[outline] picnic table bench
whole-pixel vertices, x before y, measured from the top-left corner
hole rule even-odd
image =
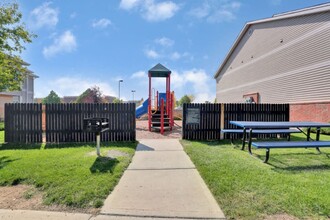
[[[266,149],[266,156],[264,162],[267,163],[269,159],[270,153],[270,149],[275,148],[315,148],[320,152],[319,148],[322,147],[330,147],[330,141],[269,141],[267,142],[252,142],[252,146],[253,146],[259,149]],[[249,146],[249,151],[251,155],[252,153],[251,148]]]
[[[301,131],[297,129],[292,129],[289,128],[285,129],[256,129],[251,132],[254,134],[287,134],[287,139],[289,142],[290,138],[290,134],[293,133],[300,133]],[[244,146],[246,141],[246,135],[246,131],[243,130],[245,129],[222,129],[221,132],[230,134],[230,139],[232,144],[233,143],[233,139],[232,134],[243,134],[243,137],[242,142],[243,140],[242,146],[242,150],[244,150]]]

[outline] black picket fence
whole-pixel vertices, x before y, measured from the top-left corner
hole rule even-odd
[[[11,142],[30,143],[41,143],[43,131],[46,135],[44,140],[49,143],[74,142],[94,142],[96,138],[94,133],[84,131],[83,124],[83,120],[86,118],[101,117],[109,119],[109,129],[101,134],[101,141],[136,141],[135,103],[123,104],[114,104],[47,104],[45,107],[45,131],[42,130],[42,104],[5,104],[5,141],[9,143]]]
[[[20,103],[11,104],[5,103],[5,141],[11,143],[9,142],[30,143],[42,143],[42,104],[18,104]]]
[[[184,104],[183,109],[183,116],[182,135],[183,139],[194,140],[219,140],[221,137],[221,129],[235,129],[236,127],[229,122],[232,121],[289,121],[289,115],[290,113],[289,104],[266,104],[230,103],[228,104]],[[241,134],[231,134],[234,139],[241,138]],[[267,135],[261,134],[257,137],[272,137],[275,135]],[[229,134],[225,134],[224,139],[230,139]]]
[[[95,141],[96,137],[94,133],[84,131],[83,126],[83,120],[86,118],[91,118],[95,117],[102,118],[109,118],[109,130],[101,133],[101,141],[134,141],[136,137],[135,108],[135,103],[115,104],[46,104],[46,142],[88,142]]]

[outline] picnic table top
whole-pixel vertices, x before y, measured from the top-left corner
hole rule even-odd
[[[273,122],[255,121],[230,121],[230,123],[239,127],[246,128],[280,128],[299,127],[330,127],[330,123],[312,122],[307,121],[299,122],[295,121],[287,122],[289,121],[281,122]]]

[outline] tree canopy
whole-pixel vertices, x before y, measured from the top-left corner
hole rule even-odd
[[[85,91],[77,98],[76,102],[79,103],[103,103],[105,102],[102,96],[102,92],[100,91],[99,87],[95,86],[96,87],[89,88]]]
[[[9,90],[7,91],[20,90],[20,85],[27,70],[25,66],[26,64],[19,55],[25,48],[23,43],[31,43],[33,38],[37,36],[33,34],[26,29],[25,24],[21,22],[22,15],[18,9],[18,4],[8,4],[0,3],[0,79],[1,77],[0,86],[0,91]]]
[[[42,100],[42,103],[45,104],[61,103],[60,97],[52,90],[51,90],[49,95]]]
[[[194,98],[194,96],[192,95],[185,95],[178,101],[178,105],[181,106],[183,106],[184,103],[189,103],[193,102]]]

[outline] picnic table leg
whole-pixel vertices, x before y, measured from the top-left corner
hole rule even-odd
[[[246,128],[244,128],[243,131],[242,146],[241,150],[244,150],[245,146],[246,138]]]
[[[320,137],[320,127],[317,127],[316,137],[316,141],[319,141]],[[316,147],[316,149],[320,154],[321,152],[319,148],[320,147]]]
[[[310,141],[310,134],[311,130],[310,126],[307,130],[307,141]]]
[[[320,127],[317,128],[316,137],[316,141],[319,141],[320,137],[320,129],[321,131]]]
[[[249,151],[252,155],[251,147],[252,143],[252,127],[249,131],[249,135],[248,146]]]
[[[289,133],[287,136],[287,141],[290,141],[291,137],[291,135]]]
[[[268,162],[270,154],[270,149],[268,148],[266,148],[266,156],[264,161],[262,162],[267,163]]]

